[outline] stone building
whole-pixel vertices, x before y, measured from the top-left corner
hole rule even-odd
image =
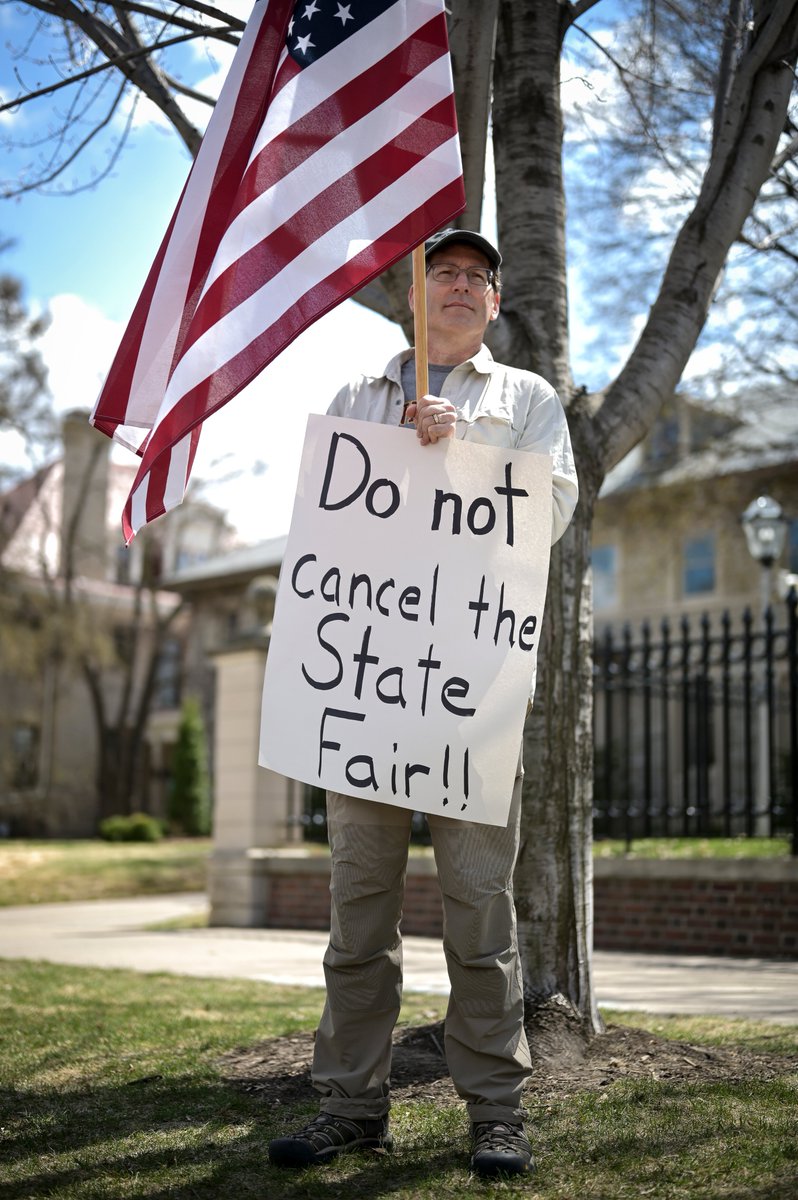
[[[126,744],[140,746],[130,770],[136,775],[126,804],[163,814],[170,752],[175,740],[182,693],[194,691],[212,712],[207,670],[190,674],[187,653],[189,621],[178,596],[160,587],[161,578],[230,546],[233,534],[221,512],[202,502],[189,501],[140,535],[128,551],[123,544],[119,519],[137,467],[114,461],[111,443],[88,424],[87,411],[68,412],[62,425],[62,456],[0,495],[0,830],[5,835],[81,837],[95,832],[98,819],[115,806],[102,781],[112,775],[115,755],[123,756]]]
[[[769,600],[784,596],[789,577],[798,575],[798,413],[794,404],[760,404],[743,409],[733,418],[707,411],[679,397],[669,404],[647,438],[608,479],[597,505],[593,533],[593,561],[595,620],[598,633],[605,625],[702,615],[718,616],[725,608],[737,615],[748,605],[757,610],[761,607],[763,582],[770,585]],[[766,581],[749,553],[741,525],[741,515],[753,499],[767,493],[781,505],[788,526],[785,552]]]

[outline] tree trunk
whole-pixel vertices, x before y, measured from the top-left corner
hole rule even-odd
[[[539,0],[535,3],[502,0],[499,9],[496,57],[501,66],[494,79],[493,122],[499,240],[505,263],[501,314],[494,340],[497,357],[540,374],[554,386],[566,403],[572,390],[568,341],[566,232],[562,158],[563,125],[560,100],[561,6],[556,0]]]
[[[561,541],[553,548],[541,642],[535,702],[524,732],[525,781],[520,850],[516,873],[516,902],[528,1024],[533,1052],[544,1058],[556,1058],[577,1046],[602,1029],[592,984],[592,597],[588,570],[593,510],[600,480],[598,472],[584,465],[580,471],[580,500],[572,522]],[[572,428],[589,432],[589,417],[574,408],[569,415]],[[552,1011],[570,1019],[552,1022]]]
[[[486,152],[498,4],[498,0],[454,0],[449,7],[448,32],[456,97],[458,126],[465,179],[466,209],[458,219],[459,228],[480,230],[485,174]]]
[[[529,1032],[533,1054],[549,1059],[582,1050],[585,1039],[602,1028],[592,991],[591,950],[592,859],[590,606],[585,583],[593,505],[601,479],[596,461],[579,462],[581,498],[573,523],[553,552],[541,642],[535,703],[525,731],[525,780],[520,847],[515,890]],[[498,14],[497,59],[503,65],[494,82],[493,119],[500,243],[506,264],[502,327],[494,342],[497,357],[539,373],[555,385],[565,404],[573,398],[568,342],[564,188],[562,170],[562,117],[560,101],[561,8],[555,0],[530,5],[503,0]],[[571,427],[590,422],[583,399],[571,405]]]

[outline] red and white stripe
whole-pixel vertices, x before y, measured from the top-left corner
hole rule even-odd
[[[353,293],[462,210],[464,197],[443,0],[401,0],[310,66],[302,68],[284,51],[285,33],[295,0],[257,0],[191,173],[91,419],[98,428],[139,452],[143,458],[122,518],[127,543],[143,525],[182,501],[202,421],[245,386],[308,325]]]

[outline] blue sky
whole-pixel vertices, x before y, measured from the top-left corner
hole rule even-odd
[[[0,233],[16,243],[3,257],[2,266],[24,279],[28,296],[42,303],[60,293],[73,292],[93,301],[111,320],[126,320],[191,165],[177,138],[150,127],[141,130],[124,152],[118,170],[95,189],[68,196],[48,196],[31,193],[19,199],[0,201]]]

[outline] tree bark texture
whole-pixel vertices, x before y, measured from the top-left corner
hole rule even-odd
[[[486,152],[493,67],[498,0],[455,0],[450,6],[448,23],[449,41],[457,103],[457,117],[465,179],[466,210],[458,219],[458,227],[480,230],[484,187]]]
[[[499,357],[543,375],[566,398],[571,389],[568,337],[565,205],[562,159],[563,127],[559,83],[561,43],[560,21],[561,5],[554,0],[523,4],[515,0],[502,0],[499,6],[496,57],[500,67],[494,75],[493,126],[499,241],[505,261],[501,324],[495,343]]]

